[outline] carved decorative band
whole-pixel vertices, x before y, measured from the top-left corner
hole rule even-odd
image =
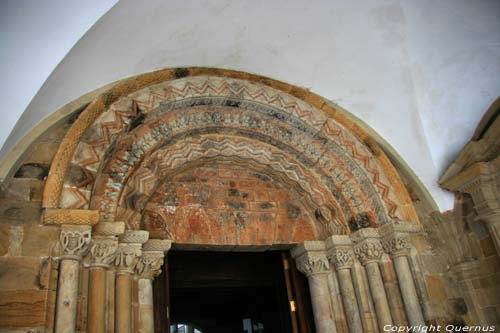
[[[43,214],[43,223],[48,224],[63,225],[61,224],[70,225],[96,225],[99,221],[99,211],[95,210],[89,210],[67,209],[57,209],[45,208]]]

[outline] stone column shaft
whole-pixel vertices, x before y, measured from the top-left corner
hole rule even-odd
[[[132,333],[132,280],[133,278],[131,274],[121,273],[116,276],[115,302],[116,306],[115,328],[117,333]]]
[[[106,329],[106,298],[107,272],[109,265],[115,258],[116,251],[118,246],[118,240],[116,236],[124,232],[125,227],[123,222],[102,222],[94,228],[97,235],[94,235],[90,248],[91,258],[89,284],[88,321],[88,333],[104,333]]]
[[[339,282],[344,308],[346,314],[346,318],[350,332],[362,332],[363,330],[354,288],[350,269],[341,269],[337,271]]]
[[[89,288],[88,318],[88,333],[104,333],[105,329],[106,311],[105,312],[106,294],[106,269],[102,267],[90,267]]]
[[[82,257],[88,250],[91,234],[91,227],[86,225],[80,226],[62,225],[60,239],[60,243],[64,253],[61,259],[58,284],[55,329],[55,333],[73,333],[76,329],[76,318],[78,295],[80,261]]]
[[[298,270],[307,276],[308,280],[315,323],[317,333],[336,333],[336,327],[331,306],[331,302],[328,285],[328,275],[330,271],[330,267],[326,255],[324,242],[320,241],[307,241],[303,244],[298,246],[292,250],[292,256],[296,261]]]
[[[56,333],[68,333],[75,332],[78,292],[79,268],[80,264],[79,260],[66,259],[62,259],[60,264],[59,279],[57,297],[56,322]]]
[[[361,320],[363,327],[363,331],[366,333],[378,333],[378,327],[377,318],[373,302],[372,296],[369,289],[369,284],[365,269],[360,263],[355,261],[351,269],[351,273],[353,280],[353,285],[355,289]]]
[[[332,304],[337,332],[340,333],[348,332],[347,322],[342,302],[342,300],[338,278],[336,272],[332,269],[328,276],[329,284],[330,295],[332,296]]]
[[[393,258],[393,260],[404,303],[409,324],[413,326],[424,325],[425,323],[422,312],[411,271],[408,260],[408,256],[400,256]]]
[[[337,273],[344,308],[349,331],[353,333],[362,332],[363,329],[352,278],[351,272],[351,268],[353,264],[353,257],[352,244],[348,236],[333,236],[327,239],[328,257],[329,261],[334,265]]]
[[[139,324],[139,333],[154,333],[154,316],[153,293],[153,289],[152,280],[148,279],[139,279],[139,287],[138,285],[139,293],[139,309],[140,313]]]
[[[425,325],[425,323],[422,311],[415,285],[412,272],[409,263],[408,259],[410,248],[409,244],[404,233],[391,231],[385,235],[383,244],[386,252],[390,254],[393,262],[399,284],[408,322],[412,326]],[[389,225],[386,228],[394,227]]]
[[[138,289],[138,303],[139,309],[138,328],[138,332],[143,333],[154,333],[154,311],[153,288],[153,281],[161,272],[161,268],[163,264],[165,253],[170,249],[172,242],[169,240],[151,239],[146,242],[143,247],[143,252],[136,268],[137,273],[139,274]]]
[[[115,333],[132,333],[132,299],[133,277],[137,263],[142,254],[141,248],[142,244],[146,242],[149,236],[148,231],[131,231],[129,230],[120,238],[115,263],[117,267],[115,293]]]
[[[375,309],[377,316],[377,320],[379,324],[379,328],[382,332],[385,325],[392,325],[393,322],[390,310],[381,275],[378,264],[375,262],[371,262],[365,266],[372,296],[374,303]]]
[[[351,237],[356,243],[354,251],[359,260],[365,268],[376,313],[379,330],[383,332],[385,325],[393,325],[393,322],[380,270],[379,263],[381,261],[381,257],[384,251],[380,242],[378,232],[373,228],[362,228],[350,235]]]
[[[391,311],[392,316],[395,325],[400,326],[407,326],[408,324],[406,317],[403,303],[397,279],[396,273],[395,273],[392,261],[386,255],[385,259],[381,263],[381,271],[389,304]]]

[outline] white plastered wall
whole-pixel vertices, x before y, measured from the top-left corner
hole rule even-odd
[[[185,66],[202,66],[228,68],[259,74],[304,87],[340,105],[369,125],[391,144],[422,181],[442,210],[451,209],[453,197],[438,187],[437,180],[444,169],[469,138],[483,113],[500,92],[500,4],[497,0],[440,0],[398,1],[394,0],[360,1],[326,0],[322,1],[258,0],[249,1],[219,0],[151,0],[139,3],[131,0],[122,0],[98,21],[72,49],[45,82],[22,116],[0,152],[0,157],[4,158],[20,139],[42,119],[67,103],[90,91],[118,79],[161,68]],[[29,76],[14,79],[29,80]],[[24,111],[16,109],[18,116]]]

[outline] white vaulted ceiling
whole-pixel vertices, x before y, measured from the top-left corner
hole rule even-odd
[[[60,107],[84,94],[113,81],[141,73],[167,67],[196,66],[228,68],[259,74],[307,88],[343,107],[377,131],[401,156],[425,185],[443,211],[452,207],[452,196],[438,188],[437,179],[470,137],[485,110],[500,93],[500,2],[495,0],[421,0],[417,1],[377,0],[272,1],[196,0],[152,0],[141,2],[125,0],[91,1],[20,0],[0,3],[2,125],[0,129],[0,141],[3,145],[0,155],[2,160],[27,132]]]

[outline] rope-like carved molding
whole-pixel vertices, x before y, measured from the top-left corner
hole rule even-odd
[[[63,225],[61,224],[70,225],[96,225],[99,221],[99,211],[95,210],[87,210],[65,209],[57,209],[45,208],[42,216],[44,224]]]

